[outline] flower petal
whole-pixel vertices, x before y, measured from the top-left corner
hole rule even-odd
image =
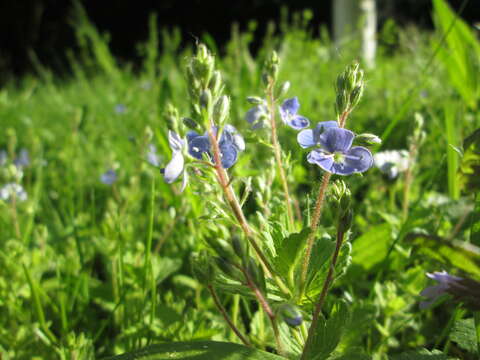
[[[228,168],[229,168],[235,164],[238,158],[238,152],[236,147],[231,143],[225,143],[221,145],[220,144],[221,159],[222,167],[227,169]]]
[[[294,98],[287,99],[282,103],[281,108],[280,107],[281,112],[287,113],[291,115],[296,115],[300,106],[298,99],[298,97],[292,97]]]
[[[261,127],[261,125],[263,125],[262,117],[266,116],[268,112],[268,110],[265,105],[261,104],[260,104],[248,110],[245,116],[246,121],[248,122],[255,128]]]
[[[320,136],[326,129],[331,128],[338,128],[338,122],[333,120],[331,121],[326,121],[317,123],[316,127],[313,130],[314,137],[315,143],[319,143],[319,138]]]
[[[193,130],[189,130],[186,135],[187,139],[188,144],[189,143],[195,138],[201,135],[197,133],[197,132]]]
[[[319,142],[327,151],[331,153],[340,152],[344,153],[349,150],[355,137],[354,133],[349,130],[341,128],[330,127],[325,130],[319,137]]]
[[[244,140],[242,136],[237,130],[234,126],[228,124],[224,126],[224,130],[222,135],[222,139],[220,140],[220,144],[221,146],[224,142],[228,142],[232,144],[240,151],[244,151],[245,149],[245,144]]]
[[[210,142],[208,136],[197,136],[192,139],[188,144],[188,151],[191,156],[197,159],[202,160],[203,158],[203,153],[209,153],[210,147]]]
[[[315,149],[310,152],[307,156],[307,161],[312,164],[316,164],[324,170],[328,172],[332,172],[332,166],[334,165],[333,158],[333,157],[326,154],[320,149]]]
[[[300,131],[297,136],[297,140],[301,147],[305,148],[311,147],[317,144],[314,140],[314,133],[312,129],[306,129],[301,131]]]
[[[171,183],[175,181],[181,174],[183,170],[184,166],[184,158],[181,152],[179,150],[178,152],[174,152],[171,160],[166,166],[163,172],[165,182],[170,184]]]
[[[180,136],[175,132],[171,130],[169,130],[168,135],[169,145],[173,152],[180,151],[184,145],[184,140],[182,140]]]
[[[345,153],[345,160],[344,162],[346,167],[354,168],[354,172],[364,172],[368,170],[373,164],[373,157],[371,153],[366,147],[357,146],[352,148]]]
[[[290,116],[290,117],[287,121],[287,125],[288,125],[294,129],[296,130],[300,130],[305,128],[309,126],[310,125],[310,121],[306,118],[302,116],[296,115],[294,116]]]

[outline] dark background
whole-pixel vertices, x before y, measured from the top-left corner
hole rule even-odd
[[[158,16],[158,26],[170,28],[177,26],[181,29],[184,41],[194,41],[194,37],[208,32],[220,46],[228,40],[232,22],[238,22],[242,30],[250,20],[257,20],[258,24],[257,32],[260,38],[269,20],[279,20],[281,7],[287,7],[291,13],[307,8],[313,11],[313,29],[322,23],[331,28],[331,0],[293,0],[289,1],[273,0],[159,0],[136,1],[129,0],[79,0],[87,12],[90,19],[102,33],[107,31],[111,36],[111,48],[114,54],[123,60],[136,61],[136,44],[148,38],[148,17],[151,12],[156,12]],[[30,52],[34,52],[42,64],[56,71],[62,71],[66,62],[65,53],[66,49],[75,47],[76,40],[72,24],[72,0],[0,0],[0,72],[6,72],[13,75],[20,75],[33,70]],[[413,23],[423,28],[431,28],[431,0],[377,0],[380,27],[386,18],[393,18],[397,24],[404,25]],[[480,0],[450,0],[450,4],[458,11],[463,1],[467,4],[462,16],[470,23],[480,20]]]

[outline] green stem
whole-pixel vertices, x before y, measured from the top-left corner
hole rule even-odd
[[[289,192],[288,183],[283,164],[282,159],[281,148],[279,143],[276,129],[275,112],[275,101],[273,91],[274,86],[274,82],[272,80],[267,87],[267,93],[268,105],[270,117],[271,130],[272,144],[274,149],[274,153],[278,169],[278,171],[284,192],[286,208],[290,227],[292,229],[294,229],[294,218],[292,208],[292,203]]]
[[[329,271],[326,278],[320,295],[315,307],[310,327],[308,332],[308,336],[305,345],[302,355],[301,360],[305,360],[308,352],[308,348],[313,340],[316,331],[318,320],[320,314],[327,295],[329,289],[334,277],[335,268],[342,244],[343,243],[344,233],[339,230],[337,232],[336,248],[331,261]]]
[[[235,325],[229,316],[225,309],[221,303],[219,298],[215,290],[212,285],[208,285],[207,287],[215,303],[215,304],[221,313],[227,323],[233,331],[242,342],[243,344],[247,346],[251,346],[251,343],[249,341],[240,331]]]
[[[272,277],[279,287],[281,291],[290,296],[291,292],[281,279],[275,272],[273,268],[262,251],[255,238],[255,235],[253,231],[250,227],[246,219],[240,204],[233,190],[227,173],[221,164],[220,151],[219,145],[216,137],[210,129],[209,132],[209,136],[212,144],[215,163],[215,169],[218,181],[221,186],[227,201],[236,219],[245,235],[258,257],[266,273]]]

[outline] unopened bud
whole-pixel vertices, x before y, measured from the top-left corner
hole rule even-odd
[[[221,257],[215,257],[215,262],[219,269],[227,275],[234,279],[240,280],[243,276],[239,269],[238,269],[229,261],[225,258]]]
[[[214,71],[210,81],[209,83],[209,87],[214,97],[217,97],[220,93],[222,85],[222,77],[220,71],[216,70],[218,71]]]
[[[338,115],[340,115],[346,111],[347,110],[348,110],[349,105],[349,101],[347,92],[344,90],[337,93],[336,102],[336,110]]]
[[[242,241],[239,236],[235,235],[232,238],[232,246],[235,253],[240,259],[243,259],[244,255],[246,254],[245,249],[245,248]]]
[[[201,283],[208,284],[212,283],[215,277],[215,268],[208,254],[205,251],[199,254],[194,254],[192,258],[192,271],[194,275]]]
[[[191,129],[195,129],[199,126],[198,125],[193,119],[187,117],[183,117],[185,118],[182,118],[182,121],[185,126]]]
[[[352,224],[353,218],[353,211],[349,207],[346,212],[342,215],[339,217],[338,230],[339,232],[344,233],[350,229]]]
[[[214,117],[215,120],[218,125],[222,125],[224,123],[228,116],[230,108],[230,101],[228,97],[229,96],[223,95],[217,101],[214,107],[213,113]]]
[[[276,98],[279,98],[287,94],[288,91],[290,87],[290,82],[288,81],[286,81],[279,87],[276,96]]]
[[[266,292],[266,285],[265,278],[263,270],[260,266],[258,266],[256,262],[253,258],[249,258],[247,266],[247,270],[251,278],[255,284],[259,287],[262,292]]]
[[[355,140],[355,143],[362,146],[377,145],[382,143],[382,140],[377,136],[373,134],[365,133],[356,136],[354,142]]]
[[[264,103],[264,99],[263,99],[259,97],[254,96],[250,96],[246,99],[250,104],[257,105]]]
[[[363,84],[355,87],[352,91],[350,97],[351,108],[355,107],[357,105],[361,98],[363,94]]]
[[[278,307],[278,313],[281,317],[289,326],[294,327],[301,325],[303,321],[303,317],[301,312],[299,308],[296,306],[292,304],[283,304]]]
[[[233,254],[230,247],[228,245],[224,240],[208,237],[205,240],[212,249],[216,252],[218,256],[226,258],[230,258],[234,255]]]
[[[210,111],[212,104],[212,95],[210,90],[208,89],[204,90],[203,90],[200,96],[199,102],[202,107],[207,109],[208,113]]]

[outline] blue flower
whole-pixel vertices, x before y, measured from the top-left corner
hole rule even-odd
[[[28,166],[30,164],[30,160],[28,150],[24,149],[21,149],[17,157],[15,158],[14,163],[17,168],[20,168]]]
[[[260,104],[256,106],[247,111],[245,118],[248,123],[250,123],[253,130],[261,128],[264,126],[264,122],[268,115],[268,110],[267,106],[263,104]]]
[[[459,277],[450,275],[445,271],[440,272],[427,273],[427,277],[434,280],[439,283],[436,285],[427,287],[419,294],[429,300],[422,301],[419,305],[420,309],[423,309],[427,308],[433,304],[442,296],[448,294],[455,288],[465,288],[460,282],[465,279]]]
[[[153,166],[158,167],[160,162],[157,154],[157,150],[155,145],[153,144],[149,144],[148,146],[148,150],[146,155],[146,159],[148,163],[149,163]]]
[[[114,109],[116,114],[122,114],[126,113],[127,109],[125,105],[120,103],[121,104],[117,104]]]
[[[308,162],[317,165],[327,172],[340,175],[348,175],[363,172],[369,169],[373,164],[373,157],[371,153],[367,148],[359,146],[351,146],[355,136],[353,132],[342,128],[338,128],[338,124],[334,121],[329,121],[325,122],[321,122],[313,129],[302,130],[298,135],[297,140],[302,148],[306,148],[318,146],[309,153],[307,157]]]
[[[172,151],[172,158],[165,168],[160,170],[163,175],[165,182],[170,184],[174,182],[182,173],[184,169],[184,164],[185,162],[182,151],[185,146],[185,140],[181,139],[179,135],[173,131],[169,130],[168,137],[169,141],[169,145]],[[182,186],[182,192],[186,184],[186,176],[184,176],[184,183]]]
[[[115,171],[116,170],[110,169],[104,173],[100,176],[100,181],[105,184],[107,185],[111,185],[116,182],[117,178],[117,175]]]
[[[242,136],[238,132],[232,125],[225,125],[219,144],[221,156],[222,168],[229,168],[235,164],[238,158],[238,152],[245,150],[245,143]],[[194,131],[190,131],[187,133],[188,151],[191,156],[202,161],[204,152],[209,158],[212,158],[211,149],[211,145],[208,133],[201,135]],[[216,134],[216,129],[213,130]]]
[[[281,118],[283,122],[291,127],[296,130],[300,130],[305,128],[310,125],[310,121],[306,118],[297,114],[300,104],[297,97],[292,97],[294,98],[287,99],[283,102],[279,109]]]

